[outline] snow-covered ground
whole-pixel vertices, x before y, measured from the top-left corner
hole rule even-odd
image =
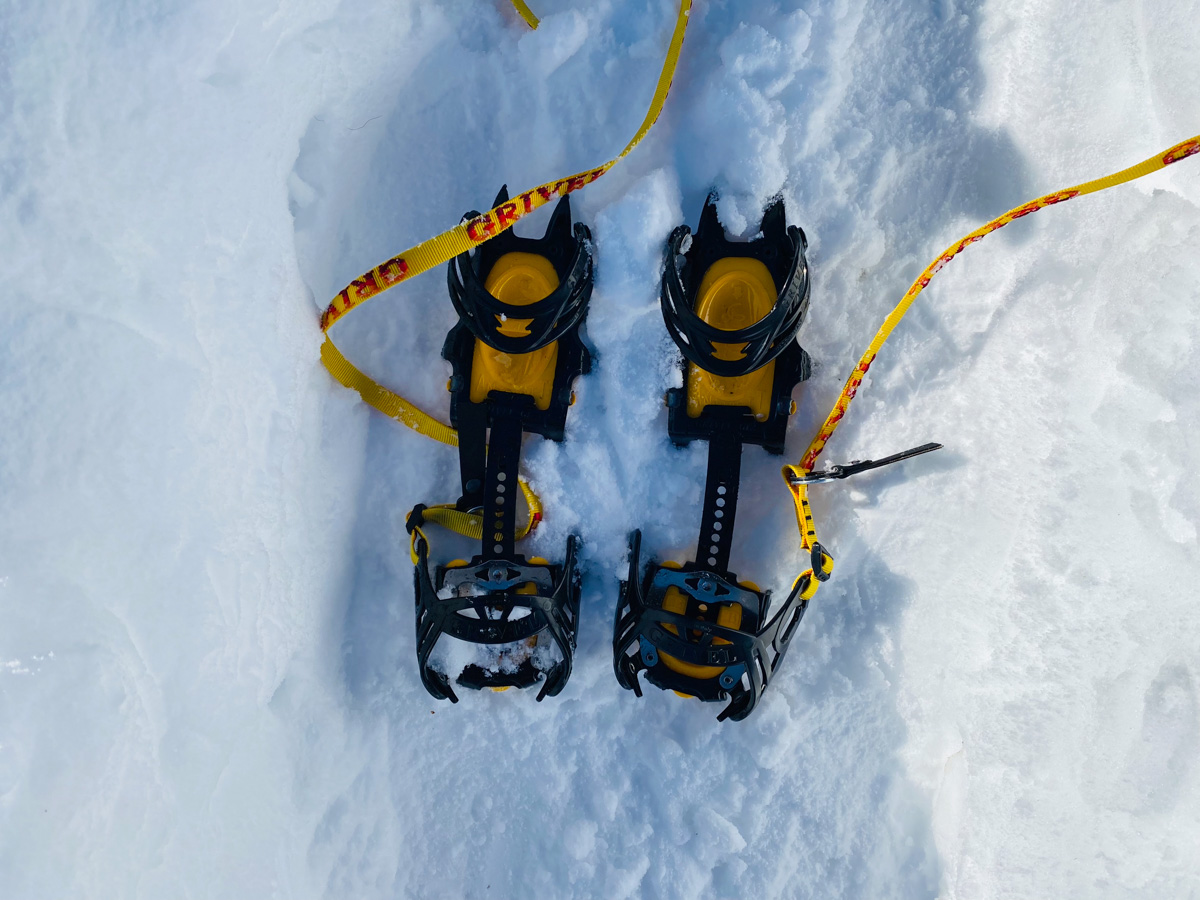
[[[317,312],[351,277],[489,202],[502,181],[518,190],[607,160],[636,130],[651,94],[676,11],[672,0],[537,0],[543,26],[531,33],[503,0],[424,2],[65,0],[0,6],[0,897],[307,898],[1200,897],[1200,608],[1200,378],[1200,160],[1023,219],[966,252],[936,279],[881,356],[826,458],[833,463],[942,440],[943,452],[813,493],[815,512],[838,569],[811,606],[782,671],[749,721],[717,724],[715,708],[650,689],[640,702],[613,681],[609,632],[627,530],[640,524],[660,558],[689,556],[699,513],[704,449],[669,446],[661,391],[677,375],[656,304],[661,243],[717,186],[727,226],[744,231],[776,192],[809,235],[814,301],[801,340],[817,362],[788,439],[797,458],[880,320],[929,258],[972,227],[1027,198],[1126,166],[1200,131],[1200,2],[814,0],[769,5],[698,0],[668,107],[648,140],[572,204],[597,238],[597,282],[587,329],[600,365],[580,386],[563,446],[529,440],[526,465],[548,508],[534,547],[555,559],[572,530],[586,540],[584,611],[575,674],[561,697],[539,704],[517,690],[433,704],[416,676],[405,510],[455,497],[455,455],[370,411],[319,366]],[[337,326],[340,346],[365,369],[444,417],[446,367],[437,354],[453,316],[439,271],[375,300]],[[734,570],[779,591],[802,566],[778,459],[747,449]]]

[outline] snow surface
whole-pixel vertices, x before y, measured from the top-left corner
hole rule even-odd
[[[586,540],[584,612],[575,675],[560,698],[539,704],[517,690],[435,705],[417,679],[404,510],[456,495],[454,454],[371,412],[319,367],[317,310],[353,276],[487,203],[503,181],[516,191],[608,159],[634,131],[650,98],[676,10],[671,0],[538,1],[543,27],[531,33],[502,0],[408,3],[70,1],[0,5],[0,897],[387,897],[391,898],[1200,897],[1200,610],[1200,431],[1200,162],[1021,220],[959,257],[925,293],[875,365],[827,460],[877,456],[935,438],[940,454],[814,492],[814,511],[838,569],[813,603],[779,677],[746,723],[717,724],[715,708],[651,689],[639,702],[611,677],[610,627],[626,532],[639,524],[661,558],[690,556],[701,500],[704,449],[668,445],[661,391],[677,376],[656,305],[660,247],[673,224],[695,221],[706,191],[719,187],[726,224],[745,231],[776,192],[810,237],[814,303],[801,338],[817,363],[788,440],[796,458],[882,317],[933,254],[977,224],[1027,198],[1124,167],[1200,130],[1200,2],[808,0],[798,5],[698,0],[667,110],[642,147],[572,203],[595,234],[599,263],[588,332],[600,365],[580,386],[564,445],[528,441],[527,468],[548,506],[534,549],[557,559],[571,530]],[[340,346],[365,369],[443,416],[448,408],[439,344],[453,317],[437,272],[366,305],[337,328]],[[779,591],[802,566],[777,459],[748,449],[734,569]]]

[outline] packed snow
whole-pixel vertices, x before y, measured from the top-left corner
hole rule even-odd
[[[0,9],[0,893],[0,897],[775,898],[1200,897],[1200,608],[1200,391],[1200,159],[1018,221],[967,251],[937,276],[878,359],[824,461],[870,458],[938,439],[939,453],[812,492],[821,539],[838,560],[760,706],[745,723],[717,723],[717,707],[649,688],[640,701],[614,682],[610,626],[632,527],[660,560],[692,557],[705,469],[704,446],[671,447],[661,395],[680,376],[656,300],[663,242],[717,188],[726,227],[747,236],[775,194],[809,237],[814,299],[800,340],[816,361],[787,440],[796,461],[882,318],[935,253],[982,222],[1032,197],[1125,167],[1200,131],[1200,4],[831,0],[763,4],[696,0],[672,94],[651,135],[616,169],[571,199],[596,238],[596,284],[586,331],[599,365],[580,384],[563,445],[527,438],[524,465],[547,510],[529,551],[559,560],[569,532],[585,540],[583,615],[574,675],[560,697],[464,692],[457,706],[432,701],[416,674],[406,510],[457,496],[455,454],[372,411],[320,367],[318,311],[350,278],[487,205],[503,182],[517,191],[607,161],[635,131],[650,100],[677,10],[673,0],[529,0],[543,24],[531,32],[506,1],[64,2]],[[439,269],[374,300],[335,327],[339,346],[363,369],[443,418],[449,410],[440,345],[454,318]],[[746,449],[733,570],[779,592],[804,567],[778,458]],[[439,559],[471,552],[464,540],[434,535]],[[517,227],[539,233],[545,214]]]

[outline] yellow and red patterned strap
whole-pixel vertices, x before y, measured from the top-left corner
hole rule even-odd
[[[342,317],[368,300],[399,284],[472,249],[511,227],[520,219],[553,200],[571,193],[600,178],[638,145],[657,120],[667,97],[679,56],[691,7],[691,0],[681,0],[680,10],[661,74],[650,107],[636,134],[616,157],[595,168],[540,185],[524,192],[496,207],[396,255],[350,282],[327,307],[321,318],[321,328],[325,332]]]
[[[1012,221],[1052,205],[1080,196],[1100,191],[1137,179],[1200,152],[1200,134],[1182,142],[1133,166],[1110,175],[1045,195],[1008,211],[973,231],[947,248],[921,273],[884,321],[848,379],[837,400],[798,464],[783,466],[783,477],[793,495],[803,548],[809,551],[816,540],[816,534],[807,499],[807,486],[794,481],[812,471],[818,457],[844,417],[878,352],[921,292],[947,263],[968,246]]]
[[[365,402],[419,433],[450,446],[458,446],[457,431],[381,385],[353,365],[335,346],[327,332],[338,320],[373,297],[491,239],[546,203],[580,189],[601,177],[637,146],[655,123],[665,103],[677,65],[689,17],[692,0],[681,0],[677,20],[651,104],[636,134],[616,157],[596,168],[535,187],[498,206],[393,257],[353,280],[326,308],[319,323],[326,336],[321,349],[321,361],[340,384],[357,391]],[[482,526],[467,514],[445,506],[428,508],[424,518],[469,537],[479,537]],[[541,519],[541,505],[536,495],[524,480],[521,485],[531,509],[529,522],[517,539],[524,537]],[[533,29],[539,22],[522,0],[513,0],[514,8]]]

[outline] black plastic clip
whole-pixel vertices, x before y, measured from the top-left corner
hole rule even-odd
[[[811,565],[814,576],[819,582],[825,582],[830,579],[833,568],[833,558],[823,547],[819,542],[814,542],[810,553]]]
[[[428,507],[424,504],[418,503],[409,512],[406,517],[405,523],[405,527],[408,534],[412,535],[414,531],[425,523],[424,513]]]

